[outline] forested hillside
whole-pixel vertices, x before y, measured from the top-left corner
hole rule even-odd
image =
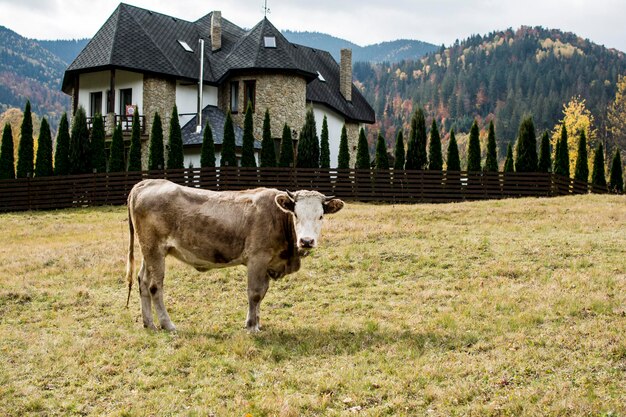
[[[427,55],[419,60],[407,60],[394,64],[354,63],[354,75],[360,88],[375,109],[378,123],[370,131],[370,138],[374,137],[374,133],[381,129],[391,147],[398,128],[403,127],[407,132],[411,114],[417,105],[422,106],[430,118],[434,118],[446,133],[453,126],[457,131],[468,132],[474,117],[485,131],[489,120],[494,120],[501,156],[509,141],[514,141],[521,118],[529,113],[533,116],[538,132],[552,128],[562,117],[563,105],[576,95],[586,100],[587,107],[593,114],[600,137],[605,138],[607,105],[614,99],[618,74],[626,74],[626,58],[622,52],[611,50],[570,33],[536,27],[523,27],[517,30],[494,32],[484,36],[477,35]]]

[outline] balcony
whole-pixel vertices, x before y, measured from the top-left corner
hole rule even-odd
[[[105,128],[106,135],[108,136],[112,135],[114,127],[121,123],[122,133],[126,133],[130,134],[132,132],[133,116],[121,115],[114,115],[114,124],[109,124],[108,122],[111,118],[112,114],[103,116],[103,120]],[[143,136],[146,130],[145,115],[139,115],[140,127],[140,131]],[[93,125],[93,121],[96,117],[87,117],[87,126],[90,131]]]

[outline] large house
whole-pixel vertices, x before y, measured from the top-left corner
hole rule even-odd
[[[223,18],[218,10],[192,22],[121,3],[65,72],[62,88],[72,99],[73,113],[80,106],[84,107],[89,118],[99,113],[104,115],[107,134],[111,135],[115,125],[120,122],[126,130],[130,130],[131,113],[137,108],[143,128],[144,162],[146,166],[148,137],[155,111],[161,115],[166,138],[174,104],[176,104],[183,133],[185,164],[198,167],[204,125],[208,122],[213,130],[218,164],[223,134],[223,124],[228,110],[232,113],[236,128],[236,138],[240,153],[244,113],[249,103],[254,110],[254,133],[259,150],[265,109],[270,110],[272,135],[279,143],[285,122],[293,130],[295,141],[304,122],[307,109],[313,108],[319,136],[324,115],[328,121],[331,157],[331,166],[336,166],[341,128],[346,125],[351,153],[355,150],[360,126],[376,122],[374,111],[352,82],[351,50],[342,50],[339,65],[328,52],[291,43],[265,18],[250,30],[243,29]]]

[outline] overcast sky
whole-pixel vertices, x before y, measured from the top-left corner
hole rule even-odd
[[[279,30],[318,31],[348,40],[363,46],[403,38],[416,39],[432,43],[449,45],[457,39],[461,40],[473,34],[486,34],[492,31],[525,25],[560,29],[573,32],[596,43],[626,51],[626,0],[372,0],[268,0],[269,19]],[[43,39],[66,39],[92,37],[120,3],[115,0],[0,0],[0,24],[28,38]],[[242,27],[251,28],[263,18],[263,0],[216,0],[212,1],[184,0],[126,0],[127,3],[190,21],[194,21],[213,10],[221,10],[223,17]]]

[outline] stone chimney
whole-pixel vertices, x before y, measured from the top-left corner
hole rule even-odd
[[[346,100],[350,102],[352,97],[351,98],[352,86],[352,53],[351,49],[341,49],[340,70],[340,91]]]
[[[221,15],[221,11],[213,11],[211,19],[211,47],[213,52],[220,50],[222,45]]]

